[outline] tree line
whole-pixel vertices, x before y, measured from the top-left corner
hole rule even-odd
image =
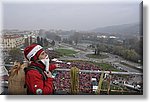
[[[95,46],[96,45],[91,45],[91,47],[95,48],[94,52],[96,52],[93,54],[98,55],[102,54],[101,53],[101,52],[105,52],[114,54],[122,57],[128,60],[135,62],[139,62],[139,59],[141,64],[143,62],[143,58],[141,57],[144,57],[139,55],[141,54],[139,54],[134,50],[136,49],[128,49],[122,46],[118,46],[105,44],[101,43],[102,44],[98,44]]]

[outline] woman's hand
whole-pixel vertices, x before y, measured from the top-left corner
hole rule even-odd
[[[45,73],[47,77],[52,78],[52,74],[49,70],[48,72],[46,71],[43,72]]]
[[[58,69],[60,66],[60,64],[55,64],[55,65]]]

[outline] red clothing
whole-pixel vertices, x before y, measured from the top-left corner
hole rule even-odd
[[[43,80],[43,76],[40,74],[38,70],[33,70],[35,69],[31,70],[30,70],[26,73],[25,80],[28,90],[28,93],[31,94],[42,94],[44,95],[53,94],[53,78],[48,78],[45,80]],[[43,70],[44,72],[45,70],[45,66],[41,63],[37,63],[33,62],[29,65],[31,66],[35,66],[35,67],[37,66]],[[49,68],[51,72],[53,70],[57,67],[53,64],[52,65],[51,64]]]

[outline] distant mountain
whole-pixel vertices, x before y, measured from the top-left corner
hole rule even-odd
[[[92,31],[96,32],[105,33],[117,33],[123,35],[128,34],[126,35],[131,34],[138,34],[138,33],[140,29],[140,27],[139,23],[134,23],[132,24],[127,24],[119,25],[109,26],[97,28],[92,30]]]

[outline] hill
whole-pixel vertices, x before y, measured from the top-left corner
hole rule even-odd
[[[135,35],[139,34],[140,28],[140,24],[138,23],[134,23],[130,24],[127,24],[117,25],[102,27],[91,30],[95,32],[106,33],[112,33],[124,35],[134,34]]]

